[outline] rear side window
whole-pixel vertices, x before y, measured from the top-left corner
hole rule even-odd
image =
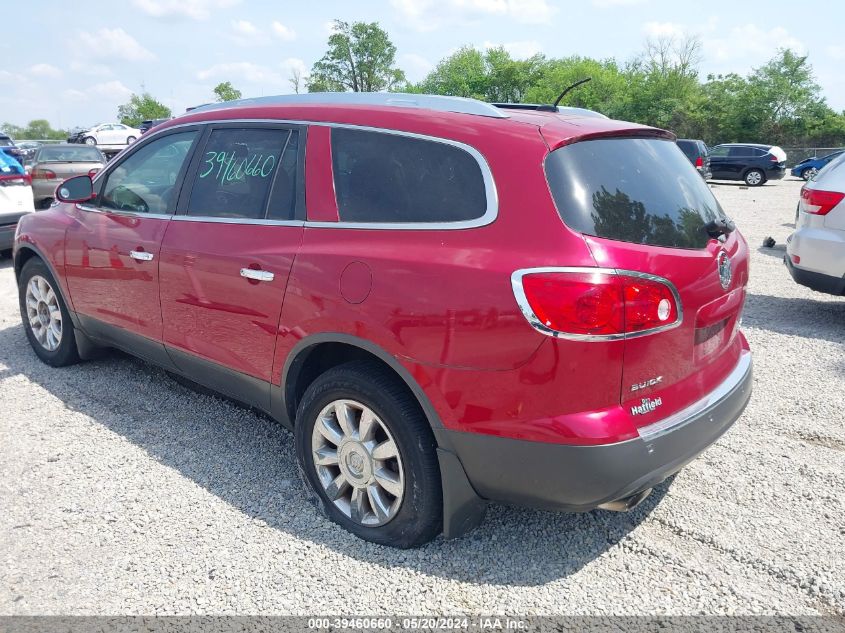
[[[575,143],[554,151],[547,157],[545,167],[548,182],[559,213],[568,227],[585,234],[614,240],[659,246],[702,249],[710,238],[704,228],[707,223],[725,214],[699,174],[673,142],[655,139],[602,139]]]
[[[478,161],[464,149],[447,143],[394,134],[341,128],[334,128],[331,135],[332,158],[339,217],[341,221],[380,223],[424,223],[468,221],[482,217],[488,208],[484,178]]]
[[[286,129],[235,128],[213,129],[203,151],[193,185],[187,210],[188,215],[225,218],[264,219],[271,195],[275,193],[272,218],[277,219],[292,219],[294,199],[292,192],[295,182],[285,171],[282,158],[294,132]],[[293,164],[289,160],[287,167],[295,172],[295,154]]]

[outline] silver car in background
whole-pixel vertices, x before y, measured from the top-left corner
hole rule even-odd
[[[43,145],[37,152],[29,168],[32,182],[34,201],[36,208],[42,208],[49,205],[53,198],[56,187],[66,179],[76,175],[88,174],[92,176],[106,165],[106,158],[96,147],[84,145],[64,144]]]
[[[845,295],[845,153],[830,162],[802,187],[796,222],[796,230],[788,239],[784,261],[795,281],[816,291],[836,295]]]

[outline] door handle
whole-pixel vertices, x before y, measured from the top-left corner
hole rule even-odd
[[[154,259],[154,254],[142,251],[137,251],[131,250],[129,253],[130,257],[138,261],[150,261]]]
[[[268,271],[245,268],[240,269],[240,276],[257,281],[273,281],[274,277],[274,273]]]

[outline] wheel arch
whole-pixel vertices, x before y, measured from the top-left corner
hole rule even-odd
[[[18,280],[24,265],[32,258],[38,258],[45,264],[56,281],[60,291],[65,294],[61,283],[61,279],[52,263],[35,245],[26,242],[20,244],[14,256],[14,269],[16,281]],[[70,306],[66,297],[63,296],[67,305]]]
[[[426,394],[414,377],[395,357],[379,346],[367,340],[348,334],[335,332],[315,334],[307,337],[298,342],[288,355],[282,371],[281,382],[284,407],[291,425],[295,424],[295,416],[299,401],[307,388],[319,374],[334,366],[353,360],[377,360],[391,370],[411,392],[421,408],[433,431],[444,428],[439,415]]]
[[[432,403],[412,374],[393,356],[377,345],[365,339],[342,333],[322,333],[309,336],[298,342],[287,356],[281,376],[282,419],[286,418],[292,429],[295,423],[295,413],[300,399],[307,387],[322,371],[350,360],[376,359],[387,367],[404,383],[419,404],[433,432],[437,445],[437,456],[440,469],[443,500],[443,534],[445,538],[457,538],[469,532],[482,522],[486,511],[486,503],[474,489]],[[331,364],[326,365],[321,362],[320,354],[332,355]]]

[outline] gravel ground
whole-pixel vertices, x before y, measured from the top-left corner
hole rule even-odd
[[[788,180],[753,189],[720,183],[713,190],[751,243],[753,264],[745,328],[756,358],[755,392],[747,411],[731,432],[632,513],[556,514],[493,506],[483,526],[460,541],[436,541],[420,550],[398,551],[361,542],[319,516],[306,501],[296,475],[291,435],[270,421],[225,402],[184,389],[159,370],[117,353],[100,360],[56,371],[40,363],[28,347],[19,320],[13,272],[7,259],[0,267],[0,614],[369,614],[503,613],[536,614],[845,614],[845,299],[816,294],[793,283],[781,261],[801,182]],[[758,248],[768,234],[779,242],[774,249]]]

